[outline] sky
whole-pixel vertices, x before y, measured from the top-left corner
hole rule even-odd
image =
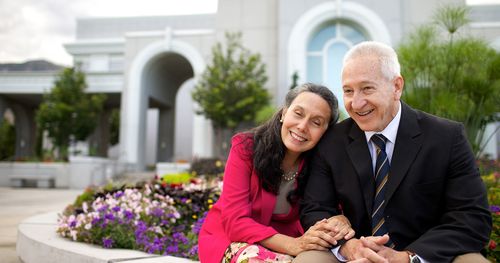
[[[83,17],[110,17],[189,14],[216,13],[217,7],[217,0],[0,0],[0,63],[18,63],[36,59],[45,59],[61,65],[70,66],[72,62],[71,56],[65,51],[63,44],[75,41],[76,19]]]
[[[70,55],[65,51],[63,44],[75,41],[76,19],[82,17],[114,17],[160,15],[215,13],[217,9],[217,0],[0,0],[0,63],[18,63],[36,59],[45,59],[61,65],[69,66],[73,63]],[[469,4],[483,4],[494,3],[499,4],[500,0],[465,0]]]

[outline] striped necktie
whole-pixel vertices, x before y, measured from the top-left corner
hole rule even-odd
[[[372,222],[372,236],[381,236],[388,233],[385,223],[384,215],[385,201],[385,186],[387,182],[389,175],[390,164],[386,152],[386,138],[381,134],[374,134],[371,138],[372,142],[376,145],[377,158],[375,168],[375,175],[376,189],[373,203]]]

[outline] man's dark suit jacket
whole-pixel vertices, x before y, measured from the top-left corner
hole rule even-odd
[[[478,171],[473,154],[464,134],[464,129],[461,124],[440,118],[413,109],[401,102],[402,108],[401,118],[396,139],[386,191],[385,220],[391,240],[395,243],[395,250],[411,250],[429,262],[450,262],[455,256],[471,252],[479,252],[488,242],[491,229],[491,215],[488,208],[486,191]],[[349,219],[358,237],[371,235],[371,223],[372,203],[375,185],[371,157],[369,152],[365,134],[351,118],[329,128],[319,143],[311,161],[310,174],[303,198],[301,219],[304,229],[308,229],[318,220],[342,213]]]

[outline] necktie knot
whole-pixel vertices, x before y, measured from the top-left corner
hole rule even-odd
[[[374,134],[371,138],[372,141],[381,151],[385,151],[386,147],[386,143],[387,139],[384,135],[380,134]]]

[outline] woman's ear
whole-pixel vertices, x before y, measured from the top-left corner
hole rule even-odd
[[[282,107],[280,119],[280,123],[282,123],[286,113],[287,109],[285,106],[283,109]]]

